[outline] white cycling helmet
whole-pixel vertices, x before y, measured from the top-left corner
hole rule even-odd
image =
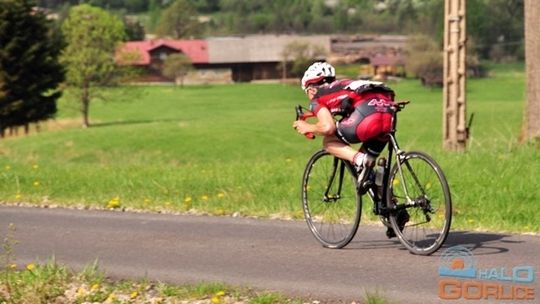
[[[301,81],[301,86],[304,91],[311,85],[319,83],[324,80],[327,82],[332,82],[335,78],[335,68],[327,62],[315,62],[306,70]]]

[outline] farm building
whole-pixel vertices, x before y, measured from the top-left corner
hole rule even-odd
[[[405,36],[369,36],[333,37],[325,35],[309,36],[283,35],[249,35],[241,37],[228,37],[210,38],[203,40],[178,40],[162,39],[127,42],[120,47],[117,57],[123,57],[118,54],[128,54],[130,59],[126,63],[144,68],[146,72],[142,81],[171,81],[162,76],[161,71],[165,58],[169,55],[175,53],[184,54],[191,59],[194,69],[185,79],[185,83],[190,84],[244,82],[282,78],[289,76],[283,74],[284,49],[293,42],[308,44],[321,48],[326,55],[316,59],[325,59],[332,63],[364,63],[364,67],[358,75],[366,74],[372,76],[382,73],[386,75],[399,75],[403,70],[404,60],[402,54],[405,41]]]
[[[369,78],[376,77],[397,76],[405,76],[405,60],[404,51],[407,37],[400,35],[357,35],[355,36],[335,36],[331,38],[331,54],[328,59],[331,62],[343,64],[361,64],[361,68],[359,72],[359,76]]]
[[[190,58],[195,69],[186,79],[185,83],[225,83],[272,79],[278,79],[282,77],[282,63],[284,59],[283,51],[287,45],[293,42],[301,42],[319,46],[328,54],[330,47],[330,40],[328,36],[252,35],[254,36],[236,37],[210,38],[203,40],[173,40],[163,39],[126,42],[119,50],[119,54],[127,54],[130,59],[126,63],[145,68],[147,73],[144,78],[148,81],[168,81],[161,74],[162,63],[168,55],[175,53],[181,53]]]

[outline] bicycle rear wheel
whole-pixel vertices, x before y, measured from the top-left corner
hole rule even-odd
[[[354,237],[358,228],[361,215],[361,199],[356,190],[356,178],[352,166],[347,162],[333,156],[323,150],[314,154],[307,163],[303,176],[302,185],[302,200],[305,219],[313,235],[324,247],[337,249],[346,246]]]
[[[422,152],[406,152],[400,159],[400,167],[396,163],[390,172],[389,183],[387,189],[388,206],[392,209],[389,219],[394,231],[403,245],[412,253],[422,255],[430,255],[441,247],[448,235],[451,223],[452,207],[450,190],[447,181],[441,168],[430,156]]]

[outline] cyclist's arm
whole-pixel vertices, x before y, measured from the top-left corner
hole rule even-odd
[[[296,121],[293,125],[298,131],[299,133],[304,134],[309,133],[313,133],[317,135],[327,136],[334,135],[336,127],[332,116],[329,110],[324,107],[317,111],[317,115],[318,120],[315,124],[311,124],[305,121]]]

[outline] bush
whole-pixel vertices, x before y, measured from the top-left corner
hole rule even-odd
[[[408,75],[413,75],[421,80],[423,85],[428,86],[442,86],[443,82],[443,55],[438,45],[432,39],[427,36],[414,36],[408,40],[406,48],[406,64],[405,68]]]

